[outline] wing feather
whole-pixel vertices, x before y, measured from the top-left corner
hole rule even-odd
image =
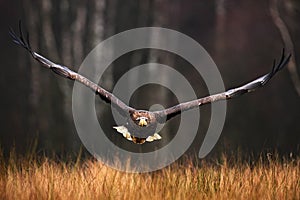
[[[260,77],[246,84],[239,87],[228,90],[224,92],[212,95],[206,97],[191,101],[182,103],[179,104],[161,111],[155,111],[154,113],[158,121],[158,122],[163,123],[167,120],[168,120],[184,111],[185,111],[210,103],[222,100],[230,99],[256,90],[258,88],[262,87],[269,82],[269,80],[287,64],[291,56],[291,53],[287,56],[285,56],[285,52],[283,48],[281,59],[277,65],[276,66],[276,61],[274,60],[272,71],[267,74]]]
[[[26,49],[31,55],[31,56],[44,66],[49,69],[50,69],[57,74],[65,78],[80,82],[81,83],[89,88],[102,98],[105,102],[110,103],[124,116],[128,116],[128,113],[136,110],[128,106],[114,95],[98,85],[82,75],[79,74],[73,71],[67,67],[53,62],[32,50],[29,41],[29,35],[27,32],[26,41],[24,38],[21,27],[21,22],[19,22],[19,36],[16,34],[12,28],[10,28],[9,33],[13,40],[13,42]]]

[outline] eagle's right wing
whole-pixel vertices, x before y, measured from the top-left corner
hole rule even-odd
[[[89,88],[93,91],[98,95],[105,101],[108,103],[110,103],[117,109],[120,114],[124,116],[128,116],[128,113],[131,112],[135,111],[135,109],[128,106],[111,93],[106,90],[98,85],[87,78],[71,70],[67,67],[55,63],[49,60],[32,50],[29,41],[29,37],[28,33],[25,41],[21,28],[21,23],[19,23],[19,37],[11,28],[9,32],[14,42],[15,43],[26,49],[32,56],[35,59],[44,66],[61,76],[81,83]]]
[[[282,54],[280,61],[277,65],[274,60],[272,71],[250,82],[239,87],[234,88],[223,92],[187,102],[181,103],[172,107],[159,111],[155,111],[154,113],[158,121],[164,123],[166,119],[167,120],[168,120],[184,111],[186,111],[203,105],[222,100],[225,100],[240,96],[241,95],[254,91],[259,88],[262,87],[278,72],[287,64],[291,56],[291,54],[285,55],[284,48]]]

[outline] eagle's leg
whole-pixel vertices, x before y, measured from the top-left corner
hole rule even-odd
[[[146,138],[139,138],[131,135],[127,128],[124,126],[114,126],[113,128],[117,130],[117,132],[121,133],[123,136],[124,137],[128,140],[138,144],[142,144],[146,142],[146,141],[149,142],[153,142],[153,141],[162,139],[162,137],[157,133],[152,134],[154,135],[149,136]]]

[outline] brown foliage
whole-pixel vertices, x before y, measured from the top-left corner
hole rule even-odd
[[[144,174],[132,173],[126,173],[112,169],[97,161],[88,160],[80,164],[78,163],[67,164],[64,162],[55,162],[45,158],[41,160],[35,159],[27,160],[18,159],[14,156],[6,163],[1,161],[0,172],[0,199],[300,199],[300,180],[300,159],[292,159],[288,161],[279,161],[278,157],[273,158],[268,157],[267,162],[260,161],[254,165],[250,165],[242,161],[237,161],[233,162],[224,156],[221,160],[221,164],[210,164],[203,162],[196,166],[187,160],[182,164],[176,163],[159,171]]]

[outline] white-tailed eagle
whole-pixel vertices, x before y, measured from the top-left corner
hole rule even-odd
[[[49,60],[32,50],[29,41],[29,35],[25,39],[22,33],[20,22],[19,24],[19,36],[10,28],[10,34],[14,42],[27,50],[31,55],[35,59],[44,66],[61,76],[81,83],[91,89],[105,101],[113,105],[123,117],[127,119],[127,123],[123,126],[113,127],[127,139],[135,143],[142,144],[147,141],[150,142],[161,139],[161,136],[157,133],[155,133],[158,123],[164,123],[171,118],[185,111],[210,103],[217,101],[230,99],[255,90],[263,86],[279,71],[287,64],[292,54],[285,56],[284,49],[281,58],[277,65],[274,59],[272,71],[246,84],[236,88],[228,90],[224,92],[212,95],[202,98],[182,103],[166,109],[158,111],[137,110],[127,105],[111,93],[87,78],[71,70],[67,67],[53,62]]]

